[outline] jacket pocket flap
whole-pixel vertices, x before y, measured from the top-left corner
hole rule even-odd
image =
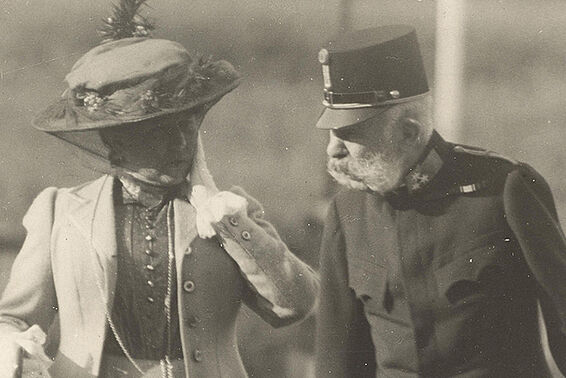
[[[440,294],[448,295],[450,289],[455,287],[459,283],[467,282],[469,286],[478,284],[486,281],[491,278],[496,279],[506,272],[512,262],[507,249],[502,247],[497,242],[485,245],[459,254],[451,261],[435,271],[435,277],[438,289]],[[472,287],[467,289],[473,289]]]
[[[361,298],[366,297],[374,298],[375,299],[382,298],[385,290],[387,277],[387,272],[386,268],[380,265],[371,263],[361,259],[351,259],[348,264],[349,285],[355,292],[357,296]]]

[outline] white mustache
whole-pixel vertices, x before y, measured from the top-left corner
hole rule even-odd
[[[355,167],[357,163],[353,158],[349,157],[342,158],[332,158],[328,159],[327,164],[327,169],[330,171],[342,174],[345,174],[349,176],[355,175],[355,171],[356,171]],[[354,178],[356,177],[351,177]]]
[[[363,190],[370,189],[377,192],[382,193],[392,190],[399,176],[400,172],[399,160],[393,159],[389,159],[379,154],[373,154],[365,158],[354,158],[351,156],[347,156],[340,158],[329,158],[327,162],[327,168],[330,175],[340,184],[356,190]]]

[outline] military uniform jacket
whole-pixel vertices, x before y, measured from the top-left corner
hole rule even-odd
[[[60,324],[60,339],[55,361],[50,370],[55,376],[74,377],[90,377],[98,375],[103,355],[104,341],[109,330],[107,318],[111,313],[117,273],[116,233],[114,222],[113,179],[108,175],[86,185],[68,189],[47,188],[38,196],[24,218],[24,224],[28,232],[25,242],[14,263],[9,282],[0,302],[0,333],[26,329],[35,323],[46,331],[57,314]],[[199,239],[195,225],[195,209],[187,200],[174,199],[174,246],[177,275],[178,307],[185,366],[190,377],[246,377],[238,351],[235,333],[236,317],[243,302],[273,326],[283,326],[304,318],[312,309],[318,285],[317,277],[309,267],[291,254],[272,226],[264,220],[262,207],[239,188],[233,188],[233,192],[248,199],[248,213],[223,218],[217,225],[218,238]]]
[[[558,222],[551,193],[542,177],[531,168],[479,149],[448,144],[435,132],[427,150],[418,164],[408,174],[403,185],[397,192],[382,196],[370,192],[346,191],[338,194],[330,205],[321,248],[321,292],[317,336],[317,375],[335,377],[542,377],[550,376],[542,350],[537,317],[537,301],[541,304],[551,351],[562,372],[566,370],[566,243]]]

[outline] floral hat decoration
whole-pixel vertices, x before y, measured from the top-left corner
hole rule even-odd
[[[35,128],[55,135],[65,133],[99,129],[138,122],[157,117],[189,110],[202,106],[210,107],[226,94],[238,86],[241,76],[228,61],[216,61],[194,57],[179,43],[163,39],[152,39],[150,34],[154,27],[147,19],[139,15],[138,11],[146,0],[121,0],[119,4],[114,6],[114,15],[104,20],[104,26],[100,31],[104,39],[100,45],[90,50],[75,63],[65,80],[68,86],[61,98],[38,115],[32,122]]]

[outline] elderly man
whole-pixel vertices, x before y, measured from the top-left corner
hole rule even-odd
[[[537,318],[537,302],[541,307],[553,356],[563,373],[566,368],[566,243],[558,222],[551,193],[543,178],[528,166],[481,149],[448,143],[433,129],[431,100],[414,29],[406,26],[388,26],[354,32],[328,44],[319,54],[324,76],[324,111],[317,124],[319,128],[330,129],[330,141],[327,148],[329,173],[345,188],[330,203],[321,250],[321,292],[317,336],[317,373],[319,377],[550,377],[543,353]]]
[[[49,371],[52,377],[246,377],[239,354],[235,334],[236,317],[243,302],[272,326],[284,326],[303,319],[312,309],[319,282],[312,270],[289,251],[272,226],[263,217],[262,207],[239,188],[219,192],[206,168],[198,131],[206,111],[239,83],[239,75],[228,62],[194,60],[182,46],[172,41],[146,38],[148,27],[140,17],[125,19],[119,14],[108,22],[108,34],[114,39],[92,49],[77,62],[65,79],[68,85],[62,99],[37,117],[35,127],[54,135],[110,163],[109,175],[75,188],[49,188],[39,194],[23,220],[28,236],[14,263],[9,282],[0,302],[0,335],[3,376],[15,367],[18,347],[47,360],[41,345],[54,318],[59,320],[58,350]],[[121,1],[126,12],[134,5],[142,2]],[[123,35],[127,25],[134,36]]]

